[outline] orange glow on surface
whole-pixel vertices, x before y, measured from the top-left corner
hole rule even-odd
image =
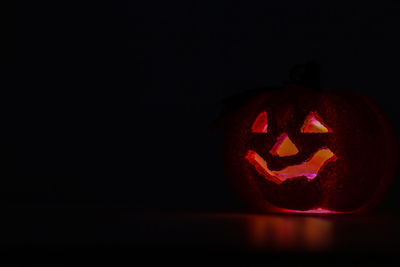
[[[277,171],[273,171],[269,169],[266,161],[256,152],[252,150],[249,150],[245,158],[255,167],[255,169],[267,179],[278,184],[280,184],[287,179],[291,178],[304,176],[310,179],[314,179],[323,165],[327,163],[330,160],[335,160],[336,158],[333,152],[329,149],[320,149],[308,160],[300,164],[286,167],[281,170]]]
[[[295,155],[299,152],[297,148],[293,142],[290,139],[286,133],[282,133],[278,138],[277,141],[273,147],[270,151],[271,155],[276,155],[281,157]]]
[[[299,247],[303,250],[318,251],[326,249],[332,246],[333,238],[333,225],[331,221],[319,218],[305,217],[277,216],[263,215],[255,215],[247,218],[248,228],[248,237],[250,244],[259,249],[267,249],[270,247],[274,247],[280,250],[284,250],[299,249]]]
[[[325,209],[319,208],[316,209],[307,210],[303,211],[299,210],[295,210],[285,209],[285,212],[293,213],[306,214],[337,214],[342,212],[338,212]]]
[[[255,120],[251,128],[251,131],[254,133],[267,133],[268,124],[267,121],[267,115],[266,111],[264,111],[260,113]]]
[[[322,122],[322,119],[318,116],[316,112],[310,112],[306,118],[301,128],[301,132],[304,133],[323,133],[332,132],[332,130],[330,128],[326,126],[326,124]]]

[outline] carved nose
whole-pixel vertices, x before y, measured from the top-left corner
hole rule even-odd
[[[277,139],[277,141],[269,152],[273,155],[279,156],[282,157],[288,156],[295,155],[299,152],[295,144],[291,141],[289,137],[286,133],[282,133]]]

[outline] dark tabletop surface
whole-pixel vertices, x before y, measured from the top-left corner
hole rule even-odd
[[[197,263],[209,260],[211,255],[222,262],[243,265],[269,263],[273,262],[290,263],[294,262],[309,265],[318,265],[322,260],[326,266],[358,263],[395,265],[397,256],[400,250],[400,231],[398,227],[400,220],[399,214],[377,213],[358,215],[304,215],[260,214],[225,212],[167,212],[99,211],[88,210],[78,214],[71,212],[58,212],[38,214],[27,219],[15,217],[14,222],[6,227],[2,239],[2,251],[10,255],[18,255],[22,253],[31,257],[48,256],[63,256],[67,258],[78,255],[97,260],[105,257],[112,260],[126,258],[132,259],[144,258],[149,262],[170,262]],[[309,262],[310,257],[316,260]]]

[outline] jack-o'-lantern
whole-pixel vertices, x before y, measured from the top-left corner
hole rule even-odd
[[[387,192],[395,174],[397,163],[397,140],[392,127],[388,119],[371,99],[361,94],[338,90],[316,92],[299,86],[290,86],[280,90],[268,91],[257,94],[233,112],[230,123],[225,130],[223,151],[226,174],[232,186],[242,199],[253,207],[261,211],[327,213],[338,212],[359,212],[371,208],[381,201]]]

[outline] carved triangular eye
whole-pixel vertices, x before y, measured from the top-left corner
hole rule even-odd
[[[264,111],[260,113],[255,120],[252,125],[251,130],[254,133],[267,133],[268,126],[267,119],[267,115],[266,111]]]
[[[307,116],[301,128],[301,132],[304,133],[325,133],[332,132],[332,131],[323,121],[317,114],[318,113],[311,111]]]

